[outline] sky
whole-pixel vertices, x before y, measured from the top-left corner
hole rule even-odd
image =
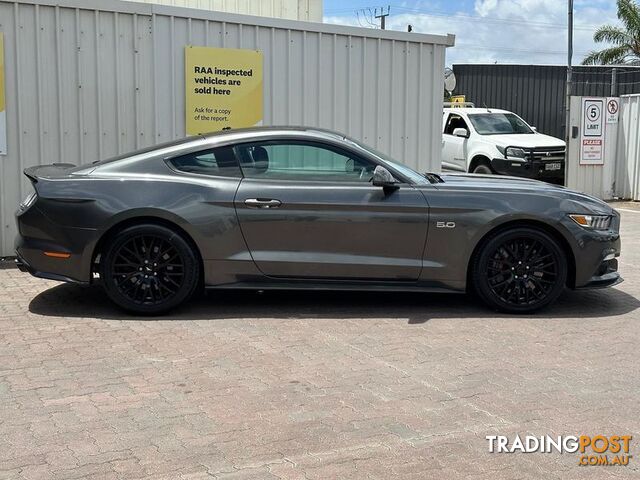
[[[370,9],[390,5],[390,15],[387,19],[387,29],[406,31],[407,25],[412,24],[414,32],[437,34],[451,33],[456,35],[456,46],[447,50],[446,64],[450,66],[455,63],[484,63],[567,64],[567,0],[405,0],[401,1],[361,0],[324,0],[324,22],[359,26],[370,26]],[[595,45],[592,38],[595,30],[603,24],[619,25],[616,15],[615,0],[574,0],[574,47],[573,64],[579,64],[589,51],[603,47]]]

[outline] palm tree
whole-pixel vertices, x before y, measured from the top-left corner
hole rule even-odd
[[[633,0],[617,0],[617,16],[624,26],[624,28],[607,25],[600,27],[595,33],[593,38],[596,43],[606,42],[613,45],[611,47],[598,51],[593,51],[586,56],[582,62],[583,65],[640,64],[640,6]]]

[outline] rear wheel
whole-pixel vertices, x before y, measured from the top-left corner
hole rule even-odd
[[[166,227],[150,224],[144,224],[130,227],[118,233],[111,239],[101,262],[101,278],[106,292],[110,299],[126,310],[140,314],[161,314],[177,306],[190,298],[198,286],[200,265],[197,256],[188,242],[180,235]]]
[[[533,228],[525,227],[504,231],[489,238],[482,247],[473,264],[473,281],[476,292],[486,304],[497,310],[513,313],[523,313],[530,312],[543,308],[557,299],[564,289],[567,277],[567,263],[563,250],[554,239],[544,232]]]

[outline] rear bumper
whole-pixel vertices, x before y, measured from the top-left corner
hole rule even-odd
[[[97,230],[61,226],[50,221],[35,205],[27,210],[18,212],[16,218],[19,232],[15,239],[14,248],[16,255],[16,265],[22,271],[28,272],[37,277],[60,281],[80,283],[89,283],[91,279],[91,257],[97,236]],[[44,252],[57,254],[64,253],[66,257],[48,255]]]
[[[21,272],[30,273],[34,270],[29,266],[25,260],[20,257],[18,255],[14,261],[16,265],[16,266]]]
[[[88,282],[81,281],[77,279],[54,273],[40,271],[33,267],[22,257],[18,251],[16,251],[16,256],[15,263],[18,269],[23,272],[31,274],[35,277],[52,280],[66,282],[76,283],[83,284],[87,284]]]
[[[535,160],[533,161],[519,162],[513,161],[503,158],[494,158],[491,162],[493,169],[500,174],[542,180],[564,180],[565,160],[548,162]],[[547,170],[547,164],[556,164],[560,162],[560,169]]]

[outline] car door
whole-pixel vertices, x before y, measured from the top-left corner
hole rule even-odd
[[[235,206],[243,234],[254,261],[261,272],[267,276],[292,278],[415,281],[420,274],[428,223],[428,207],[423,194],[406,183],[393,191],[373,186],[370,182],[376,163],[351,151],[332,144],[297,140],[272,140],[236,146],[236,154],[240,160],[244,177],[235,196]]]
[[[465,120],[461,115],[454,113],[450,113],[445,122],[443,133],[442,165],[444,169],[467,172],[467,163],[466,158],[468,139],[453,135],[453,131],[457,128],[463,128],[470,132],[469,128]]]

